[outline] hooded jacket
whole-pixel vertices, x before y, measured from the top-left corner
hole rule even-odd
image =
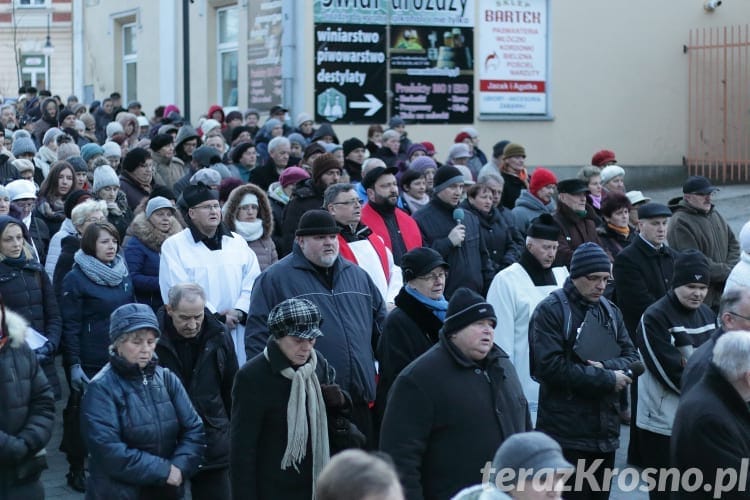
[[[667,238],[671,247],[676,251],[680,251],[692,248],[701,251],[709,260],[710,278],[709,291],[704,303],[717,310],[726,279],[733,268],[739,260],[740,252],[739,244],[731,228],[724,218],[712,206],[708,213],[696,209],[687,204],[684,199],[672,207],[673,215],[668,225]]]
[[[238,187],[233,190],[223,208],[223,220],[229,230],[236,232],[236,214],[243,197],[247,194],[254,194],[258,199],[258,211],[257,218],[261,220],[263,231],[261,237],[253,241],[246,241],[257,257],[261,272],[277,261],[278,257],[275,244],[272,238],[274,223],[272,210],[268,197],[264,191],[254,184],[246,184]]]
[[[134,114],[126,112],[122,112],[117,115],[117,121],[123,128],[126,134],[126,141],[131,148],[135,146],[135,145],[139,140],[138,135],[139,137],[140,127],[137,121],[137,118]],[[132,131],[129,135],[127,132],[127,125],[132,125]]]
[[[123,247],[123,251],[133,284],[136,301],[151,306],[155,313],[163,305],[159,284],[159,270],[161,246],[167,238],[181,231],[182,227],[176,218],[172,217],[172,222],[168,232],[164,233],[157,229],[146,217],[145,212],[141,212],[135,218],[127,230],[128,236]]]
[[[171,189],[177,181],[179,181],[187,172],[184,164],[175,154],[170,160],[157,152],[152,152],[151,156],[154,162],[154,183],[163,185]]]
[[[0,350],[0,462],[0,484],[11,485],[16,481],[19,466],[27,466],[35,455],[45,447],[50,440],[55,419],[55,403],[51,388],[31,349],[25,341],[27,325],[25,320],[19,315],[6,308],[5,319],[10,339]],[[38,478],[41,469],[29,471]]]
[[[544,213],[548,213],[553,214],[557,205],[552,201],[545,205],[542,200],[531,194],[528,190],[524,189],[516,200],[515,205],[511,211],[515,226],[521,234],[525,237],[532,220]]]

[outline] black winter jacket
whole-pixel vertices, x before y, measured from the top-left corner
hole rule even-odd
[[[442,255],[450,267],[450,273],[447,280],[444,294],[447,300],[458,287],[466,287],[484,296],[494,276],[494,267],[490,258],[478,219],[473,213],[466,211],[463,223],[465,227],[465,239],[460,246],[454,246],[448,238],[448,234],[456,225],[453,215],[454,207],[434,196],[432,200],[423,208],[418,211],[413,217],[419,226],[422,234],[424,245],[432,248]]]
[[[22,482],[18,480],[18,466],[26,467],[35,454],[44,448],[51,438],[55,414],[55,405],[52,391],[43,372],[39,367],[34,353],[25,342],[25,325],[21,317],[7,311],[6,320],[10,334],[10,340],[0,351],[0,485],[11,485]],[[37,470],[27,481],[35,480],[41,470]]]
[[[292,250],[296,230],[300,219],[304,213],[310,210],[322,208],[324,191],[326,187],[313,183],[313,179],[305,179],[296,183],[296,189],[288,204],[284,208],[282,226],[281,230],[282,236],[282,247],[281,252],[285,255],[289,254]]]
[[[443,323],[431,310],[402,288],[394,299],[396,306],[387,316],[383,326],[383,332],[377,347],[377,357],[379,361],[379,378],[377,387],[376,408],[378,415],[382,418],[385,409],[388,393],[397,377],[405,367],[436,344],[439,339],[439,331]]]
[[[83,397],[81,411],[81,429],[90,456],[86,498],[93,500],[140,500],[147,489],[152,498],[168,498],[167,492],[175,490],[165,484],[172,464],[180,469],[185,479],[190,478],[197,470],[203,458],[204,446],[203,426],[177,376],[169,370],[158,366],[155,358],[143,369],[112,353],[108,364],[92,379]]]
[[[287,445],[287,410],[292,381],[282,376],[280,372],[291,365],[274,340],[267,343],[269,359],[260,353],[245,364],[237,374],[233,390],[233,404],[231,422],[231,476],[233,498],[247,500],[309,500],[312,495],[312,452],[309,438],[305,459],[298,465],[299,473],[293,466],[281,471],[280,464]],[[321,353],[316,350],[317,358],[316,374],[321,385],[334,383],[334,372]]]
[[[355,405],[372,402],[375,398],[375,379],[374,350],[377,345],[385,315],[385,305],[381,295],[369,276],[361,268],[339,257],[332,267],[333,283],[332,289],[325,283],[318,272],[304,256],[300,248],[296,245],[292,253],[264,271],[256,280],[253,287],[245,333],[247,359],[251,359],[265,348],[269,335],[267,323],[268,314],[274,306],[286,299],[294,297],[309,299],[320,309],[321,317],[325,319],[321,325],[324,336],[317,339],[316,347],[336,370],[338,383],[350,394]]]
[[[610,304],[614,317],[610,317],[602,303],[592,303],[583,298],[568,277],[563,287],[570,310],[570,332],[566,332],[563,305],[555,294],[548,295],[536,308],[532,316],[529,327],[530,349],[532,353],[531,371],[540,384],[537,429],[548,434],[559,442],[563,449],[602,453],[612,452],[619,447],[620,422],[619,413],[619,393],[615,392],[615,370],[625,370],[639,357],[627,332],[620,312],[614,304]],[[604,369],[588,365],[579,360],[573,351],[576,330],[581,325],[588,308],[607,329],[607,333],[614,336],[621,349],[620,357],[602,361]]]
[[[520,234],[514,227],[514,222],[509,209],[502,206],[498,208],[492,208],[488,215],[483,214],[470,204],[468,200],[464,200],[460,205],[464,209],[469,210],[477,217],[486,246],[494,267],[495,273],[518,261],[521,252],[525,246]]]
[[[0,294],[6,307],[19,314],[37,331],[46,337],[54,347],[54,353],[60,347],[62,334],[62,320],[52,286],[43,267],[37,261],[28,261],[21,268],[10,265],[3,260],[0,264]],[[61,389],[54,362],[54,355],[41,365],[57,399],[61,396]]]
[[[179,335],[175,330],[171,319],[163,308],[159,312],[158,317],[162,334],[158,341],[156,349],[160,365],[169,369],[179,377],[189,396],[196,411],[203,421],[207,444],[204,461],[202,467],[207,469],[228,467],[230,443],[229,436],[229,420],[232,405],[231,392],[238,365],[232,340],[222,323],[217,320],[209,310],[205,309],[202,330],[198,337],[200,345],[199,354],[193,367],[184,367],[174,345],[173,337]],[[183,374],[186,370],[190,372],[190,383],[186,384]]]
[[[621,309],[627,330],[634,341],[636,329],[642,315],[646,308],[663,296],[671,288],[676,252],[664,244],[660,250],[655,249],[643,240],[640,236],[636,236],[633,242],[621,251],[614,260],[613,273],[616,288],[617,304]]]
[[[126,276],[119,286],[113,287],[97,284],[88,278],[76,263],[73,268],[64,278],[62,287],[63,295],[60,304],[63,321],[63,352],[66,365],[80,364],[87,376],[91,377],[107,363],[108,357],[110,314],[121,305],[134,302],[133,289],[130,276]]]
[[[477,483],[477,473],[494,455],[499,445],[512,434],[532,430],[528,406],[516,372],[506,353],[494,344],[483,362],[475,362],[464,356],[454,343],[441,334],[439,342],[401,372],[392,388],[381,429],[380,448],[392,456],[409,500],[424,499],[447,500],[463,488]]]
[[[684,472],[688,469],[696,468],[703,473],[703,484],[717,485],[717,469],[721,467],[725,471],[741,471],[746,466],[745,462],[750,455],[750,411],[747,404],[732,385],[726,380],[712,362],[703,379],[688,392],[682,396],[676,415],[671,440],[671,464]],[[750,483],[746,474],[739,473],[740,480],[733,490],[722,492],[720,498],[734,500],[747,499]],[[705,500],[714,498],[715,491],[706,492],[702,487],[689,492],[681,491],[672,494],[672,498],[678,500],[698,499]],[[726,484],[726,474],[723,478]]]

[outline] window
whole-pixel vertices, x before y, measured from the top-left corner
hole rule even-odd
[[[19,7],[46,7],[49,0],[16,0],[16,5]]]
[[[122,88],[123,102],[128,102],[137,100],[137,43],[136,31],[137,27],[136,23],[131,23],[122,25]]]
[[[42,54],[25,54],[21,56],[21,64],[22,86],[33,86],[40,90],[48,89],[49,76],[49,72],[48,58]]]
[[[236,106],[238,98],[237,90],[238,68],[238,52],[239,10],[236,6],[217,10],[217,69],[218,79],[217,86],[218,92],[217,101],[223,106]]]

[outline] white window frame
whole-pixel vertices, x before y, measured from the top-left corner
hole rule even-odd
[[[49,0],[25,0],[30,3],[22,3],[23,0],[14,0],[15,6],[18,8],[28,9],[39,8],[47,8],[49,5]]]
[[[137,87],[132,97],[129,96],[130,90],[128,87],[128,66],[132,64],[135,66],[136,74],[137,75],[138,68],[137,59],[137,44],[138,38],[137,34],[138,26],[138,22],[129,22],[121,25],[121,39],[122,61],[122,95],[125,102],[136,99],[137,91]],[[132,53],[126,53],[126,35],[130,29],[132,30],[132,34],[135,38],[136,51]]]
[[[50,58],[41,53],[37,54],[31,53],[23,53],[22,57],[40,57],[44,62],[44,67],[40,68],[31,66],[21,66],[21,77],[23,81],[28,76],[31,86],[38,87],[38,75],[44,75],[45,89],[50,90]]]
[[[225,96],[223,90],[223,78],[222,55],[234,52],[237,57],[237,67],[239,67],[238,52],[238,46],[239,32],[236,40],[232,42],[221,42],[221,18],[223,13],[231,12],[238,17],[240,14],[239,7],[235,5],[230,6],[217,9],[216,14],[216,36],[217,58],[216,64],[217,84],[217,102],[224,106],[228,106],[232,104],[228,102],[229,96]]]

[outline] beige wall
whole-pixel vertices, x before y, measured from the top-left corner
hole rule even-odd
[[[476,121],[474,125],[480,132],[482,149],[489,154],[495,141],[510,139],[526,145],[529,165],[581,165],[588,162],[593,152],[604,147],[614,149],[623,165],[680,165],[687,148],[687,57],[682,51],[690,29],[726,25],[750,19],[750,2],[726,2],[713,13],[704,12],[702,0],[622,1],[578,0],[569,2],[550,2],[549,96],[552,121]],[[182,102],[181,31],[181,0],[117,0],[117,11],[139,8],[141,28],[139,32],[139,99],[148,113],[161,101],[159,92],[161,79],[172,79],[178,104]],[[218,6],[239,3],[240,36],[247,32],[247,1],[198,0],[191,7],[192,120],[196,120],[216,99],[215,13]],[[100,1],[97,5],[85,7],[86,83],[95,83],[97,98],[119,88],[119,68],[113,68],[115,53],[111,15],[113,2]],[[290,114],[313,110],[314,78],[312,32],[312,1],[295,3],[301,17],[295,40],[298,57],[295,69],[298,102]],[[460,126],[408,126],[411,140],[432,140],[443,158]],[[239,41],[239,104],[243,108],[247,103],[245,42]],[[158,32],[160,5],[167,5],[176,12],[172,37],[166,37]],[[176,74],[160,72],[160,43],[171,44],[173,57],[177,57]],[[355,135],[364,138],[366,127],[335,125],[341,139]]]

